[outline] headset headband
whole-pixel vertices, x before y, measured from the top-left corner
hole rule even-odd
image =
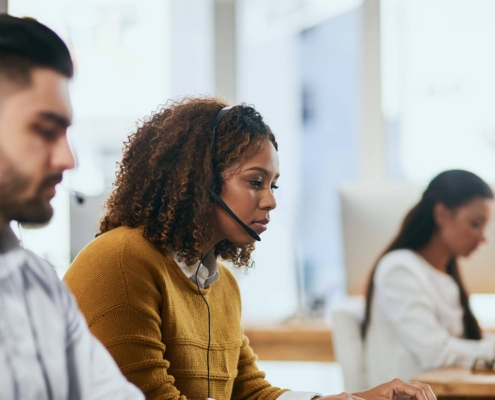
[[[232,217],[251,237],[257,241],[261,241],[261,239],[257,233],[238,218],[235,214],[220,197],[215,191],[215,189],[220,189],[221,179],[219,174],[216,170],[215,166],[213,162],[213,157],[216,141],[216,132],[218,125],[222,119],[234,106],[226,107],[221,109],[216,118],[213,127],[213,136],[211,146],[212,170],[213,170],[214,178],[213,187],[209,189],[210,194],[218,205]]]
[[[225,107],[220,110],[215,120],[213,127],[213,136],[211,146],[213,156],[213,152],[216,141],[216,132],[218,125],[223,118],[234,106],[228,106],[230,107]]]

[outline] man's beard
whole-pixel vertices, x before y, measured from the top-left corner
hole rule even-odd
[[[42,195],[45,188],[61,181],[62,177],[62,173],[55,173],[48,176],[41,182],[37,189],[35,194],[29,199],[25,200],[20,200],[24,191],[29,187],[30,183],[29,178],[18,171],[14,167],[0,150],[0,156],[6,164],[0,169],[1,173],[0,180],[0,213],[6,221],[14,220],[23,223],[43,224],[49,222],[53,214],[53,209],[48,201]]]

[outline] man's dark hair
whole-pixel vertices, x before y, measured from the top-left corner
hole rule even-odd
[[[32,68],[49,68],[69,78],[73,77],[73,63],[68,48],[60,37],[49,28],[33,19],[29,18],[19,18],[4,14],[0,14],[0,78],[5,78],[17,84],[26,85],[30,83]]]

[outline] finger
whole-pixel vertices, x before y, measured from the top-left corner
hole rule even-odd
[[[393,388],[396,395],[403,393],[414,397],[418,400],[433,400],[428,398],[428,397],[423,389],[419,386],[414,385],[400,380],[401,379],[396,379],[393,381],[394,385]]]
[[[421,382],[411,382],[413,385],[421,387],[427,396],[429,400],[437,400],[436,396],[433,391],[429,385]]]

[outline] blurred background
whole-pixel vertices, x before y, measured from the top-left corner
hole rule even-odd
[[[254,255],[255,268],[237,274],[241,286],[245,326],[267,327],[289,320],[303,326],[325,320],[333,304],[349,294],[361,294],[367,272],[397,228],[404,213],[418,199],[425,184],[440,171],[452,168],[468,169],[495,185],[495,78],[495,52],[491,51],[495,33],[495,1],[489,0],[17,0],[0,0],[0,7],[17,16],[31,16],[51,27],[68,43],[77,67],[71,91],[75,117],[69,136],[79,165],[65,175],[63,185],[86,195],[86,201],[81,207],[60,189],[53,201],[56,216],[46,228],[21,230],[25,245],[52,262],[61,278],[78,252],[93,238],[103,204],[110,191],[124,142],[139,121],[169,100],[187,95],[220,95],[233,104],[243,102],[254,105],[274,131],[280,144],[281,175],[277,210]],[[476,293],[495,293],[494,244],[487,244],[467,265],[469,290]],[[341,383],[337,366],[324,360],[306,360],[310,372],[298,389],[339,390]],[[261,362],[270,379],[283,387],[292,370],[304,371],[300,364]],[[483,302],[487,298],[478,296],[474,301]]]

